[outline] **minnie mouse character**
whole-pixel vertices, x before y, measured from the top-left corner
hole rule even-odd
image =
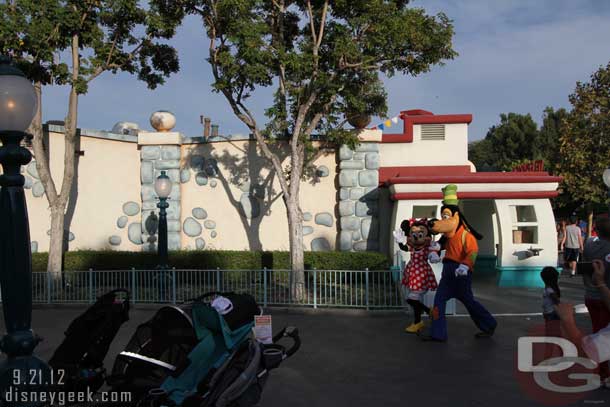
[[[438,263],[440,260],[439,254],[440,250],[440,245],[432,240],[431,233],[429,228],[427,219],[412,219],[403,221],[400,226],[400,230],[394,231],[394,237],[401,250],[407,251],[411,251],[411,257],[405,268],[403,275],[402,284],[408,288],[409,292],[407,299],[407,303],[413,308],[414,319],[412,324],[405,328],[405,331],[409,333],[416,333],[423,329],[424,324],[421,318],[423,312],[430,313],[430,309],[422,303],[423,297],[428,290],[435,290],[437,286],[435,275],[429,263]]]

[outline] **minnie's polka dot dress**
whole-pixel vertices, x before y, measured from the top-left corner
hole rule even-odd
[[[403,275],[402,284],[408,287],[412,291],[417,291],[436,290],[437,284],[434,273],[428,261],[428,255],[430,251],[427,247],[420,250],[414,251],[411,252],[411,258],[405,268]]]

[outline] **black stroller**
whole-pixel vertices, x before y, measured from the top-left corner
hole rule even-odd
[[[81,315],[72,321],[65,333],[65,339],[56,350],[49,362],[50,367],[56,372],[55,377],[61,380],[63,391],[83,391],[88,388],[93,392],[99,390],[104,383],[105,379],[104,359],[113,340],[122,324],[129,319],[130,298],[129,291],[124,289],[118,289],[109,292],[98,298],[96,302]]]
[[[126,348],[117,358],[109,382],[113,391],[122,392],[129,391],[132,395],[132,401],[141,405],[180,405],[188,407],[227,406],[254,406],[259,400],[269,371],[278,367],[282,361],[296,352],[301,344],[296,328],[285,328],[273,338],[273,344],[262,344],[250,337],[255,317],[262,311],[250,295],[231,293],[209,293],[179,306],[168,306],[161,308],[151,320],[139,326]],[[211,302],[217,295],[229,299],[233,306],[233,310],[222,316],[211,306]],[[277,342],[286,337],[292,339],[293,345],[288,351]]]
[[[104,295],[81,316],[72,322],[64,340],[49,362],[54,369],[63,369],[66,373],[66,390],[99,390],[105,381],[114,392],[130,393],[131,405],[204,407],[211,406],[254,406],[259,400],[269,372],[298,350],[300,343],[297,328],[285,328],[273,337],[273,344],[261,344],[251,336],[255,315],[263,312],[253,298],[247,294],[225,293],[209,293],[178,306],[165,306],[158,310],[151,320],[139,326],[124,351],[117,356],[111,374],[107,376],[103,367],[103,360],[113,339],[122,323],[128,319],[129,296],[126,290],[115,290]],[[218,296],[226,297],[232,305],[231,311],[221,315],[210,304]],[[292,339],[293,345],[287,350],[277,342],[286,337]],[[126,300],[119,302],[115,295],[121,292],[126,293]]]

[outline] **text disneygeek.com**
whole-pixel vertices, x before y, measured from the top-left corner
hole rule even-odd
[[[93,392],[88,389],[84,391],[23,391],[15,389],[10,389],[4,393],[4,401],[10,403],[46,403],[52,405],[67,405],[75,403],[123,403],[127,404],[131,403],[131,398],[132,394],[129,392]]]

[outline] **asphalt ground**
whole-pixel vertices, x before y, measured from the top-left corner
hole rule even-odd
[[[610,405],[610,390],[598,390],[576,396],[548,397],[532,395],[533,380],[517,373],[516,364],[518,338],[538,332],[544,323],[540,315],[541,289],[506,289],[496,288],[493,279],[477,279],[473,285],[475,296],[497,316],[499,325],[493,339],[474,339],[476,328],[466,314],[448,318],[449,339],[447,343],[420,342],[419,337],[402,332],[411,319],[405,311],[323,310],[269,308],[275,331],[288,324],[298,327],[302,340],[302,349],[271,373],[259,405],[268,407],[283,406],[307,407],[324,406],[491,406],[495,407],[510,406],[571,405],[575,406]],[[38,306],[33,311],[33,330],[44,338],[34,353],[47,361],[62,340],[64,331],[72,320],[85,310],[84,306]],[[138,325],[152,317],[158,306],[136,306],[131,311],[130,320],[123,325],[106,358],[106,368],[111,369],[115,356],[123,349]],[[563,302],[582,303],[582,284],[579,278],[571,279],[562,277],[561,283]],[[580,314],[576,317],[583,331],[590,332],[588,314]],[[458,314],[464,310],[458,305]]]

